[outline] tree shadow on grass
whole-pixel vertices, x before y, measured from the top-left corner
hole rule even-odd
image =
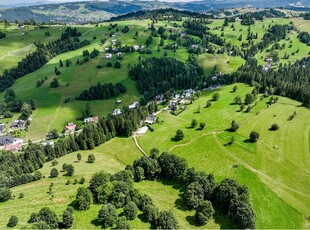
[[[214,208],[215,212],[213,216],[214,221],[215,223],[220,225],[220,229],[234,229],[235,227],[232,222],[228,215],[229,214],[223,214],[218,208]]]
[[[173,189],[178,190],[181,192],[184,192],[186,188],[186,186],[180,183],[178,183],[174,181],[168,180],[170,179],[161,178],[157,180],[159,181],[157,182],[164,184],[162,185],[167,185],[172,186]]]
[[[149,223],[147,219],[145,217],[143,213],[142,213],[137,216],[143,223]]]
[[[91,223],[92,224],[97,227],[102,225],[102,224],[97,217],[96,219],[92,220]],[[104,229],[103,225],[102,228],[103,229]]]
[[[242,142],[247,143],[254,143],[256,142],[251,140],[251,139],[247,139]]]
[[[80,211],[78,207],[78,205],[76,201],[74,200],[69,204],[67,205],[70,206],[76,211]]]
[[[174,202],[176,208],[183,211],[187,211],[189,210],[184,202],[182,197],[180,196],[175,202],[175,204]]]
[[[195,216],[187,216],[186,219],[189,224],[193,226],[198,227],[199,226],[196,221]]]

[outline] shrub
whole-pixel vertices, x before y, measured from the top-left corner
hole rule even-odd
[[[58,170],[55,168],[53,168],[50,173],[50,177],[53,178],[57,177],[59,174]]]
[[[9,220],[9,221],[7,225],[9,227],[15,227],[17,225],[18,221],[18,217],[17,217],[14,215],[12,215]]]
[[[0,188],[0,202],[4,202],[12,198],[12,193],[9,188],[3,187],[4,188]]]
[[[88,157],[88,158],[87,162],[90,163],[94,163],[95,161],[95,155],[94,154],[90,154]]]
[[[279,129],[279,126],[277,124],[273,124],[270,129],[270,130],[275,131]]]
[[[253,131],[251,132],[249,137],[252,142],[256,142],[259,138],[260,135],[258,135],[260,134],[255,131]]]

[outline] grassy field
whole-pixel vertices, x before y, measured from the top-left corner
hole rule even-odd
[[[308,169],[309,161],[309,110],[299,106],[297,102],[281,97],[278,103],[267,108],[266,99],[259,102],[250,113],[238,112],[238,105],[231,104],[233,97],[238,94],[243,97],[252,88],[238,83],[238,90],[235,94],[231,92],[232,86],[227,86],[220,90],[221,99],[209,108],[203,108],[206,101],[211,98],[211,93],[206,93],[185,111],[176,117],[166,112],[160,114],[159,119],[164,123],[154,125],[155,131],[140,137],[139,142],[143,148],[147,151],[154,147],[174,153],[186,159],[190,166],[199,170],[213,173],[218,181],[227,178],[237,179],[240,183],[248,186],[250,190],[253,204],[257,219],[257,228],[305,228],[309,227],[305,217],[309,211],[309,180],[310,174]],[[10,215],[15,214],[19,217],[21,223],[16,227],[31,226],[26,223],[31,213],[47,205],[61,215],[67,205],[74,201],[74,196],[79,185],[73,185],[72,181],[85,176],[87,183],[93,173],[102,170],[114,173],[124,168],[127,164],[131,164],[133,160],[142,156],[135,146],[131,138],[116,138],[91,151],[80,151],[82,158],[81,162],[77,162],[75,153],[60,158],[57,167],[60,170],[63,163],[73,163],[75,170],[75,175],[70,179],[71,185],[64,185],[68,178],[63,176],[52,179],[48,176],[52,167],[49,162],[40,170],[47,178],[42,180],[13,188],[12,191],[16,198],[0,205],[0,213],[4,213],[0,221],[0,228],[4,227]],[[194,212],[186,210],[180,196],[182,190],[164,181],[160,182],[143,181],[134,185],[139,190],[150,195],[160,210],[172,210],[178,219],[180,228],[196,228],[193,222]],[[83,212],[75,212],[76,221],[73,228],[100,228],[96,220],[100,206],[94,204],[89,211]],[[229,228],[230,224],[228,219],[217,214],[204,228]],[[207,124],[203,131],[199,131],[189,128],[192,117]],[[178,127],[185,132],[185,139],[178,143],[170,141]],[[253,130],[259,131],[261,138],[257,143],[247,143],[248,135]],[[133,227],[142,229],[149,228],[141,216],[130,223]],[[231,133],[226,131],[233,119],[237,120],[241,126],[237,133]],[[88,153],[94,153],[96,157],[95,164],[89,164],[85,163]],[[272,132],[267,129],[275,122],[279,123],[280,131]],[[47,192],[51,182],[55,183],[53,200]],[[286,121],[295,110],[298,114],[293,121]],[[231,136],[235,136],[235,143],[230,146],[225,146],[229,141]],[[22,191],[26,196],[21,199],[17,198]],[[201,108],[201,113],[196,113],[199,104]],[[235,164],[239,165],[237,169],[232,168]]]
[[[0,75],[6,69],[10,69],[16,66],[18,62],[22,60],[28,54],[36,50],[34,42],[40,41],[46,44],[51,41],[55,40],[59,38],[64,27],[62,26],[53,26],[48,28],[42,29],[35,29],[34,26],[26,26],[23,28],[17,29],[17,25],[13,24],[5,29],[4,24],[0,24],[0,31],[6,33],[6,38],[0,40]],[[50,36],[45,36],[45,32],[50,32]]]
[[[163,121],[162,125],[157,123],[154,127],[155,131],[139,138],[139,143],[147,151],[157,146],[162,151],[169,151],[187,159],[190,165],[196,169],[214,173],[217,179],[222,179],[226,177],[237,178],[241,183],[249,186],[253,199],[253,203],[257,216],[257,228],[292,228],[309,227],[309,223],[303,218],[309,213],[310,197],[308,192],[310,188],[309,155],[309,130],[310,126],[309,115],[309,110],[299,106],[297,102],[281,97],[278,103],[267,108],[267,99],[262,100],[254,107],[250,113],[239,112],[239,106],[231,104],[234,95],[240,95],[244,98],[245,93],[250,92],[250,87],[239,85],[237,93],[231,93],[232,86],[224,87],[220,92],[221,96],[219,101],[214,103],[210,108],[203,108],[207,100],[211,98],[210,93],[203,96],[177,117],[172,115],[168,112],[162,113],[159,119]],[[206,128],[202,131],[188,128],[193,118],[206,123]],[[171,141],[177,129],[183,129],[186,138],[178,143]],[[256,143],[247,143],[249,133],[254,130],[260,133],[260,140]],[[225,131],[229,127],[232,120],[239,122],[241,127],[235,134]],[[280,131],[272,132],[268,130],[273,123],[277,123],[280,127]],[[295,110],[298,115],[293,121],[286,120]],[[235,139],[235,143],[231,146],[226,145],[230,140],[232,135]],[[233,168],[235,164],[241,165],[236,172]],[[199,105],[201,112],[196,114]],[[261,200],[265,201],[262,206]]]
[[[52,168],[51,163],[48,163],[40,170],[46,178],[39,181],[16,187],[12,189],[13,193],[16,197],[14,200],[11,200],[6,203],[0,203],[0,211],[1,215],[0,222],[0,228],[4,229],[10,216],[14,214],[18,216],[19,220],[18,228],[25,226],[31,227],[27,222],[32,212],[38,212],[43,207],[48,206],[60,216],[61,216],[67,205],[71,203],[74,200],[77,188],[83,185],[73,184],[74,179],[80,180],[80,178],[85,177],[87,183],[82,186],[87,186],[90,178],[94,173],[103,170],[110,173],[114,173],[124,169],[127,164],[132,164],[133,160],[142,156],[140,152],[135,148],[133,140],[130,138],[116,138],[90,151],[80,151],[82,159],[79,163],[77,160],[76,153],[69,154],[61,158],[57,159],[59,163],[56,167],[60,172],[63,163],[69,163],[74,165],[75,169],[74,176],[70,178],[63,176],[61,172],[58,178],[48,178]],[[87,212],[75,212],[76,218],[75,226],[79,228],[92,228],[96,226],[89,223],[97,217],[100,206],[93,205]],[[87,157],[91,152],[96,156],[96,161],[92,164],[86,163]],[[47,194],[49,186],[53,181],[54,185],[53,190],[54,194],[54,198]],[[140,224],[142,228],[146,228],[147,225],[137,220],[135,221],[135,225]],[[18,199],[19,193],[24,193],[25,197],[21,199]],[[71,182],[70,185],[64,185],[69,178]]]
[[[116,31],[116,29],[108,30],[109,24],[105,23],[98,27],[87,25],[78,28],[83,34],[82,38],[92,40],[91,45],[77,50],[59,55],[51,60],[42,68],[28,75],[17,80],[12,88],[20,99],[31,98],[35,100],[38,108],[32,116],[33,120],[25,139],[35,140],[44,138],[50,129],[57,129],[61,131],[66,123],[76,120],[82,113],[87,102],[83,101],[76,101],[75,97],[90,86],[95,85],[99,82],[104,83],[110,82],[114,83],[121,82],[127,87],[127,92],[119,96],[117,99],[123,100],[121,104],[116,104],[116,98],[104,100],[93,101],[89,102],[94,115],[103,116],[111,112],[117,108],[121,108],[130,104],[135,101],[139,100],[140,96],[137,90],[135,82],[130,79],[128,75],[129,67],[138,62],[139,53],[134,53],[124,54],[120,69],[106,67],[107,60],[102,58],[103,52],[96,58],[90,60],[87,64],[79,65],[75,64],[77,59],[83,60],[82,51],[86,49],[91,51],[95,48],[99,50],[103,50],[111,45],[111,40],[117,39],[124,45],[144,45],[146,40],[150,33],[147,29],[150,20],[145,20],[141,21],[126,21],[118,23],[118,28],[120,29],[127,25],[131,30],[125,34]],[[234,70],[243,63],[243,59],[236,57],[229,57],[225,55],[212,56],[204,53],[199,59],[208,74],[213,69],[213,65],[217,65],[218,69],[226,73]],[[157,48],[160,39],[158,36],[149,47],[154,52],[151,54],[140,54],[141,58],[146,58],[151,56],[156,57],[163,56],[165,51],[170,56],[186,61],[188,57],[187,49],[181,47],[175,52],[161,49],[158,53]],[[64,61],[69,58],[73,64],[69,67],[60,68],[61,74],[58,78],[60,82],[60,87],[55,89],[50,88],[50,83],[55,76],[54,69],[59,63],[60,59]],[[167,29],[180,30],[172,27],[173,22],[167,23],[161,22],[156,27],[167,25]],[[46,77],[49,78],[37,89],[36,82]],[[108,37],[108,41],[103,45],[101,43],[101,38]],[[115,32],[115,36],[110,39],[108,35],[111,31]],[[98,64],[104,65],[102,69],[96,69]],[[70,103],[63,103],[66,98],[70,98]],[[135,39],[133,38],[137,31],[139,35]],[[167,40],[166,44],[174,41]],[[0,98],[4,97],[2,92]],[[112,62],[117,61],[113,58]],[[42,33],[44,37],[43,31],[38,31]],[[92,39],[96,36],[96,40]]]

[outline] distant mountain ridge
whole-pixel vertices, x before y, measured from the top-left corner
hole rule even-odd
[[[71,23],[83,23],[108,20],[112,17],[143,10],[150,10],[162,8],[173,8],[181,10],[185,10],[199,12],[204,12],[212,10],[251,6],[260,8],[273,7],[284,7],[294,3],[290,0],[277,0],[273,1],[265,0],[238,0],[234,1],[224,0],[220,1],[216,0],[211,1],[209,0],[185,2],[163,2],[157,1],[135,0],[131,1],[112,0],[108,1],[87,1],[71,2],[52,4],[45,1],[40,1],[45,4],[37,5],[31,5],[19,7],[0,9],[0,20],[16,21],[15,20],[21,21],[33,19],[38,22],[50,22]],[[310,7],[310,0],[303,1],[303,6]],[[28,4],[36,4],[37,1],[28,1]],[[23,4],[21,0],[19,1],[13,3],[15,4]]]

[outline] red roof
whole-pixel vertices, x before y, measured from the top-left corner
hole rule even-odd
[[[66,125],[65,128],[65,130],[71,131],[75,131],[76,127],[76,125],[74,124],[69,124],[71,125]]]
[[[18,151],[22,148],[22,144],[13,144],[5,146],[4,150],[7,151]]]

